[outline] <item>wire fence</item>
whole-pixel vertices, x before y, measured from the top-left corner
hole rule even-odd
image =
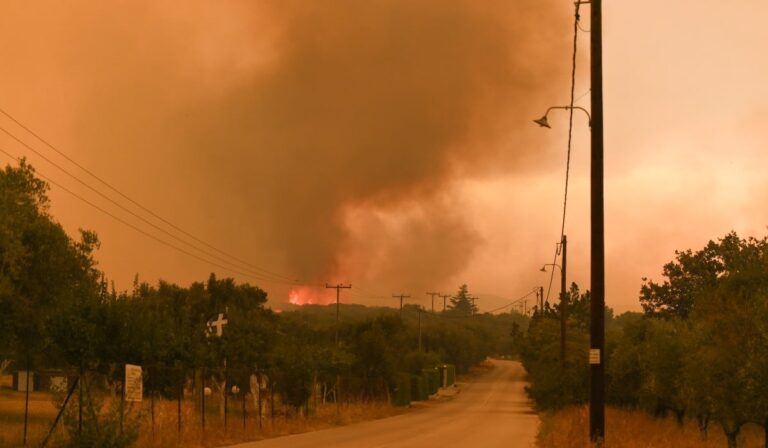
[[[161,366],[141,366],[139,393],[126,376],[126,365],[111,365],[107,371],[74,368],[64,369],[32,369],[30,373],[10,363],[0,385],[0,446],[57,446],[74,437],[90,439],[107,437],[106,433],[114,432],[114,438],[138,442],[139,446],[190,445],[263,438],[272,435],[295,432],[308,423],[306,417],[338,418],[341,408],[353,403],[352,397],[345,401],[339,391],[344,389],[343,385],[353,382],[352,378],[337,377],[334,383],[313,381],[310,398],[305,406],[291,406],[277,393],[268,373],[257,369],[232,367],[210,368],[188,368]]]

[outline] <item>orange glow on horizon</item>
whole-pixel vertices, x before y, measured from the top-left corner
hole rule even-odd
[[[325,305],[335,302],[330,296],[319,293],[312,288],[306,287],[296,287],[289,292],[288,297],[288,302],[294,305],[302,306],[305,305]]]

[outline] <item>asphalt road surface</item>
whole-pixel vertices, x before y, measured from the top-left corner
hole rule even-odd
[[[449,401],[422,405],[401,415],[352,425],[236,445],[237,448],[452,448],[523,448],[534,447],[539,420],[530,405],[524,392],[524,371],[519,362],[494,360],[495,368],[470,382],[461,385],[461,392]]]

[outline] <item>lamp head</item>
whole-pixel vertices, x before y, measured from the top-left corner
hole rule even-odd
[[[535,123],[542,127],[551,128],[550,124],[549,126],[547,115],[545,115],[541,117],[541,118],[533,120]]]
[[[547,272],[546,267],[547,266],[542,266],[540,269],[541,272]]]

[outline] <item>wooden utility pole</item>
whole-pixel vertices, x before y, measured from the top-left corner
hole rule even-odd
[[[340,289],[352,289],[352,284],[345,285],[340,283],[336,285],[332,285],[326,284],[326,288],[336,289],[336,318],[335,341],[338,346],[339,338],[339,315],[340,293]]]
[[[420,306],[418,308],[418,352],[422,352],[422,337],[421,318],[422,310]]]
[[[400,313],[400,317],[402,320],[403,303],[403,299],[405,298],[409,298],[412,296],[402,294],[398,295],[394,295],[393,293],[393,298],[399,298],[400,300],[400,308],[399,306]]]
[[[604,180],[603,102],[602,49],[602,0],[591,0],[590,46],[591,58],[591,117],[592,121],[591,138],[591,289],[590,312],[590,439],[594,443],[602,446],[605,436],[605,386],[604,343],[605,275],[604,230]]]
[[[447,311],[446,310],[446,299],[451,296],[447,294],[444,294],[446,295],[440,294],[439,297],[441,297],[443,300],[443,312]]]
[[[560,299],[560,351],[561,363],[564,367],[566,364],[566,342],[567,320],[567,310],[569,302],[566,279],[567,259],[567,239],[566,234],[562,236],[560,251],[561,249],[561,276]]]
[[[427,295],[431,296],[431,312],[434,313],[434,302],[435,296],[439,296],[441,294],[438,292],[426,292],[426,296]]]

